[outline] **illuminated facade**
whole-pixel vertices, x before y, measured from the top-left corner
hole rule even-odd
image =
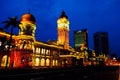
[[[58,40],[56,44],[50,44],[37,41],[35,38],[36,23],[36,21],[33,15],[29,13],[25,14],[21,17],[19,27],[20,27],[18,35],[13,35],[12,38],[12,43],[9,55],[9,64],[8,62],[9,67],[17,68],[32,67],[56,67],[71,66],[73,63],[73,55],[70,55],[74,52],[70,49],[69,48],[69,22],[67,16],[66,17],[65,12],[62,12],[62,14],[58,20],[57,22],[58,24]],[[5,51],[2,50],[3,43],[5,43],[5,42],[1,40],[6,36],[5,39],[7,40],[4,40],[9,42],[10,34],[3,31],[0,31],[0,49],[1,47],[0,54],[0,61],[1,67],[4,67],[6,63],[7,49],[9,47],[4,47]],[[6,46],[8,46],[7,43]]]

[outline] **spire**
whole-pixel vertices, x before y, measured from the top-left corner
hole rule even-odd
[[[63,15],[65,15],[65,11],[63,9],[62,14]]]
[[[66,15],[64,10],[63,9],[61,16],[58,18],[63,18],[64,17],[68,19],[68,17]]]
[[[30,14],[30,9],[28,9],[28,14]]]

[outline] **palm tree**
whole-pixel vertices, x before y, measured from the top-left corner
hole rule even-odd
[[[8,55],[7,53],[8,57],[7,55],[6,67],[4,68],[8,68],[7,67],[9,56],[10,48],[12,41],[13,29],[17,27],[20,28],[18,27],[20,23],[21,22],[17,21],[17,16],[13,17],[12,18],[10,17],[9,16],[7,21],[5,21],[1,22],[6,24],[5,25],[4,28],[7,29],[11,26],[11,30],[9,42],[8,46],[9,44],[8,49]]]

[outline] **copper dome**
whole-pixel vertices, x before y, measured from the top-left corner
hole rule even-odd
[[[28,13],[29,14],[25,14],[21,17],[20,22],[31,22],[35,24],[36,22],[36,21],[33,15]]]

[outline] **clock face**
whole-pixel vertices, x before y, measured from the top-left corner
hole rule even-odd
[[[61,23],[60,22],[59,27],[63,27],[69,29],[69,25],[67,24]]]
[[[63,25],[64,24],[60,23],[59,26],[62,27]]]
[[[69,25],[67,25],[68,30],[69,29]]]

